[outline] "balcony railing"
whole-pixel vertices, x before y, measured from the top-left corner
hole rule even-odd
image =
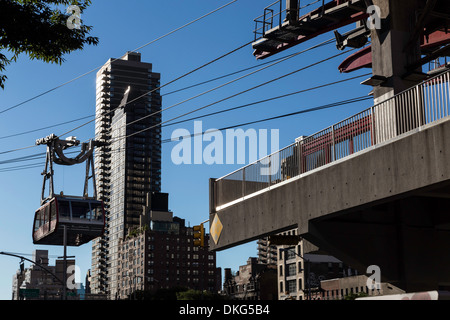
[[[288,8],[285,0],[278,0],[264,8],[264,13],[253,20],[255,21],[254,40],[256,41],[266,36],[266,33],[276,27],[282,28],[284,23],[287,22],[296,23],[303,9],[312,10],[308,7],[315,5],[325,8],[325,0],[290,0],[291,4]]]
[[[235,201],[270,188],[291,179],[387,141],[427,124],[449,117],[450,91],[449,87],[450,79],[450,70],[433,78],[427,80],[411,88],[357,114],[306,138],[300,138],[293,144],[270,155],[214,181],[212,191],[212,199],[215,209],[219,210]]]

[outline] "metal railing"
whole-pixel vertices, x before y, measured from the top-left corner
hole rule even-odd
[[[281,27],[283,20],[283,15],[286,11],[286,9],[283,9],[283,2],[286,0],[278,0],[264,8],[264,13],[260,16],[254,19],[255,25],[254,36],[255,41],[265,36],[266,32],[273,28],[277,25]]]
[[[306,138],[300,138],[293,144],[213,182],[213,202],[215,208],[245,197],[323,166],[399,136],[422,126],[439,120],[449,116],[450,93],[449,85],[450,81],[450,70],[433,78],[427,80],[411,88],[359,113]]]
[[[272,29],[276,27],[282,28],[284,22],[289,21],[297,21],[300,16],[301,10],[314,5],[320,2],[323,9],[325,6],[325,0],[312,0],[308,3],[302,6],[300,0],[292,0],[292,7],[287,9],[286,0],[278,0],[264,8],[264,13],[256,18],[254,20],[255,24],[254,35],[254,40],[257,41],[257,40],[265,37],[267,32]]]

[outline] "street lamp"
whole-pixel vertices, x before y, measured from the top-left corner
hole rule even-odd
[[[54,273],[45,267],[38,263],[22,256],[18,255],[12,253],[0,252],[0,256],[1,255],[9,256],[21,259],[21,266],[23,261],[27,261],[37,266],[49,274],[59,282],[62,284],[63,288],[64,289],[67,284],[62,280],[57,277]],[[62,297],[63,299],[65,298],[63,297]]]
[[[311,300],[311,287],[309,279],[310,273],[310,260],[307,259],[302,256],[296,252],[295,248],[291,248],[293,247],[289,248],[281,248],[280,251],[285,251],[283,252],[290,251],[291,251],[300,258],[306,262],[307,266],[307,270],[308,278],[306,278],[308,289],[308,300]]]

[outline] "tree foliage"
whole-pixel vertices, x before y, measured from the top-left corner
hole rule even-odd
[[[353,293],[349,294],[343,298],[345,299],[343,300],[356,300],[357,298],[361,298],[368,297],[368,294],[364,292],[359,292],[361,293]]]
[[[16,60],[19,55],[23,53],[28,55],[31,60],[35,59],[50,63],[62,64],[65,55],[76,50],[81,50],[86,45],[98,45],[98,38],[89,36],[92,27],[83,25],[78,29],[71,29],[67,27],[67,21],[73,13],[65,11],[71,4],[79,7],[82,14],[89,6],[92,0],[0,0],[0,87],[4,88],[7,77],[4,73],[7,65]],[[8,52],[10,57],[7,57]]]
[[[128,296],[127,300],[157,300],[161,301],[190,300],[225,300],[229,299],[226,296],[220,295],[217,293],[212,293],[207,291],[203,291],[191,289],[184,287],[173,287],[169,288],[161,288],[154,292],[152,291],[146,291],[138,290],[132,293]]]
[[[227,298],[224,296],[222,296],[218,294],[214,294],[208,291],[203,291],[190,289],[185,291],[177,292],[177,300],[191,300],[189,301],[196,300],[224,300]]]

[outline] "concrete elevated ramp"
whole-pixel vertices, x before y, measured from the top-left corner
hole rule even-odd
[[[276,184],[226,204],[217,205],[217,200],[226,197],[230,190],[216,187],[215,180],[211,180],[211,205],[210,222],[218,218],[223,226],[221,231],[214,230],[215,224],[211,224],[211,234],[216,233],[210,244],[213,250],[222,250],[298,226],[299,234],[316,246],[364,273],[369,265],[378,265],[381,270],[382,281],[389,282],[409,292],[436,290],[450,285],[450,119],[447,115],[439,120],[423,125],[353,154]]]

